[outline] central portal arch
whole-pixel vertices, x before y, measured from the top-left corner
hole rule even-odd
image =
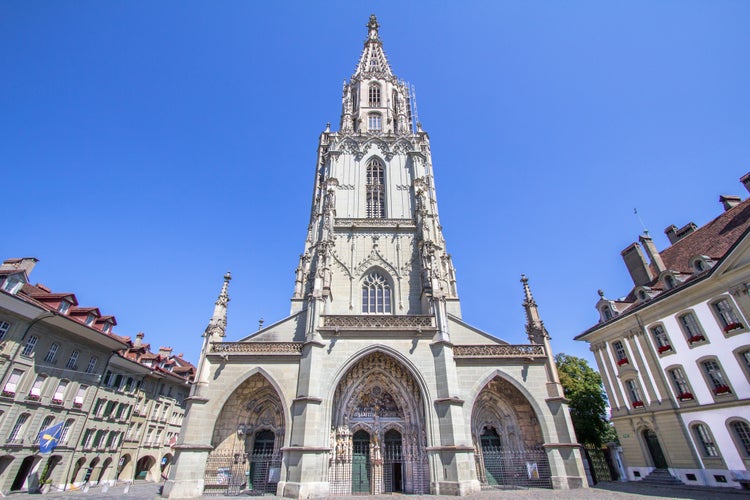
[[[341,379],[334,393],[330,440],[332,451],[329,467],[329,485],[331,494],[369,493],[374,494],[397,492],[424,494],[429,492],[429,473],[427,464],[424,401],[415,377],[398,360],[382,352],[374,352],[365,356],[353,365]]]

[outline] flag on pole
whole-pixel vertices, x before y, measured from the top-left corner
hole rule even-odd
[[[63,422],[59,423],[41,431],[39,434],[39,453],[51,453],[57,445],[63,429]]]

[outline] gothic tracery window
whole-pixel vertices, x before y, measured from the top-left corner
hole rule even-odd
[[[388,282],[378,271],[373,271],[366,276],[362,283],[362,312],[365,314],[378,314],[376,313],[386,314],[391,312],[391,290]]]
[[[384,165],[378,160],[373,158],[367,163],[366,196],[366,214],[367,218],[385,218],[385,200]]]

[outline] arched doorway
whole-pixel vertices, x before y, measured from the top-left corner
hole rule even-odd
[[[502,377],[496,376],[485,385],[475,399],[471,419],[472,436],[474,445],[477,475],[484,488],[503,486],[543,487],[552,488],[549,460],[543,447],[544,439],[536,412],[524,394]]]
[[[149,475],[150,470],[154,465],[156,461],[154,457],[150,456],[144,456],[139,459],[136,463],[135,473],[134,480],[154,480]]]
[[[429,470],[427,464],[424,401],[417,382],[411,372],[401,363],[387,354],[377,351],[365,356],[351,366],[340,380],[334,393],[332,415],[331,447],[334,451],[329,461],[329,490],[332,495],[359,493],[381,494],[396,491],[420,494],[429,493]]]
[[[403,492],[404,466],[402,448],[402,438],[400,433],[395,429],[390,429],[385,433],[384,442],[385,447],[384,454],[384,467],[385,489],[385,493],[399,492]]]
[[[43,484],[49,479],[51,479],[54,471],[56,467],[60,464],[62,460],[62,456],[58,455],[51,455],[48,459],[40,476],[40,483]]]
[[[161,460],[160,465],[161,478],[165,481],[168,477],[169,471],[169,467],[171,466],[173,457],[169,452],[163,456]]]
[[[83,482],[86,483],[90,481],[94,475],[94,471],[98,464],[100,460],[97,456],[96,458],[92,459],[88,466],[86,470],[83,478]]]
[[[112,462],[112,458],[107,458],[103,463],[100,471],[97,478],[97,483],[101,483],[104,479],[105,474],[110,466]]]
[[[131,456],[128,454],[121,456],[118,463],[118,468],[116,476],[118,480],[123,480],[123,479],[131,477],[128,473],[129,466],[131,461]]]
[[[22,462],[20,467],[13,482],[11,486],[11,491],[18,491],[23,489],[29,476],[33,467],[40,457],[32,456],[27,456]]]
[[[76,484],[77,480],[77,478],[86,461],[86,457],[81,457],[75,464],[70,477],[70,483],[72,484]]]
[[[214,427],[211,444],[214,448],[207,459],[204,480],[204,495],[215,494],[233,495],[245,492],[255,494],[276,493],[281,471],[281,451],[285,434],[285,411],[280,397],[272,383],[262,373],[255,373],[242,383],[225,402]]]
[[[494,427],[484,427],[481,437],[481,446],[483,463],[484,465],[485,478],[487,485],[494,485],[503,484],[502,481],[503,476],[501,455],[502,449],[502,442]]]
[[[650,429],[645,429],[642,433],[644,441],[651,457],[654,467],[658,469],[667,469],[668,465],[658,440],[658,438],[654,431]]]
[[[365,430],[359,430],[354,434],[352,440],[353,444],[352,451],[352,493],[370,493],[370,436]]]

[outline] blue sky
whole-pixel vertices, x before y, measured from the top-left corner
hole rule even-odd
[[[464,319],[510,343],[525,343],[520,274],[526,272],[556,350],[592,359],[587,345],[571,339],[596,321],[597,288],[614,298],[626,294],[632,284],[619,254],[642,230],[632,210],[636,207],[660,249],[668,244],[662,230],[670,224],[705,223],[720,213],[719,194],[747,195],[737,179],[750,170],[750,29],[750,1],[581,2],[377,2],[7,1],[0,4],[0,165],[5,235],[0,244],[0,258],[35,256],[41,260],[30,278],[57,291],[74,291],[81,304],[118,317],[117,334],[133,336],[141,330],[154,348],[167,344],[194,362],[225,271],[232,270],[228,340],[256,331],[259,317],[271,322],[286,316],[309,215],[317,140],[327,121],[338,129],[342,80],[350,78],[362,48],[369,13],[377,13],[384,46],[395,74],[415,85],[420,120],[431,138],[441,221],[457,269]]]

